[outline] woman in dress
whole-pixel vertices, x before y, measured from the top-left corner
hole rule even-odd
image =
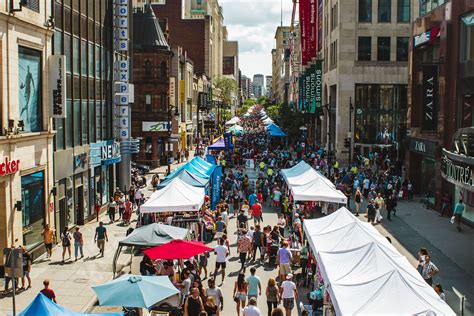
[[[267,285],[266,292],[266,296],[268,311],[268,316],[272,316],[272,309],[276,308],[278,304],[278,286],[277,288],[275,279],[271,278],[270,278]]]
[[[241,308],[243,308],[246,304],[246,299],[248,291],[248,284],[245,279],[245,274],[241,272],[240,274],[239,272],[238,278],[234,285],[233,296],[236,303],[236,307],[237,313],[238,316],[240,315]]]

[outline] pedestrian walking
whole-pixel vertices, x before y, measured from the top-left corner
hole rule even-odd
[[[356,207],[356,211],[355,216],[359,216],[360,206],[360,205],[362,202],[362,196],[361,192],[359,188],[358,187],[354,197],[354,203]]]
[[[252,241],[248,235],[246,230],[243,230],[238,238],[237,245],[237,251],[239,254],[239,258],[241,265],[241,266],[240,270],[244,270],[247,257],[247,256],[252,250]]]
[[[276,282],[274,278],[270,278],[267,285],[266,290],[266,297],[268,312],[268,316],[272,316],[272,310],[276,308],[277,308],[278,303],[279,299],[279,291],[276,285]]]
[[[276,308],[272,310],[272,312],[271,316],[284,316],[283,310],[280,308]]]
[[[257,248],[260,252],[260,259],[262,262],[264,261],[266,245],[265,235],[261,230],[261,229],[260,225],[256,225],[255,230],[252,237],[253,247],[253,253],[252,260],[255,261],[257,250]]]
[[[42,234],[43,238],[44,245],[47,253],[47,258],[51,258],[52,254],[52,249],[55,238],[55,234],[54,230],[50,228],[49,224],[45,224],[44,227]]]
[[[80,259],[82,259],[84,257],[83,252],[83,246],[84,242],[83,241],[83,236],[81,231],[80,233],[80,228],[77,226],[74,233],[73,232],[74,245],[75,261],[77,261],[79,252],[80,252]]]
[[[200,276],[202,271],[204,270],[205,274],[205,276],[203,280],[207,278],[208,276],[208,272],[207,268],[209,255],[209,252],[206,252],[199,255],[199,261],[198,274],[200,278]]]
[[[31,257],[27,250],[25,246],[22,246],[22,264],[23,272],[22,283],[22,287],[19,289],[22,290],[31,288],[32,281],[30,276],[31,268]],[[26,288],[25,285],[26,285],[25,278],[28,280],[28,285]]]
[[[369,203],[366,210],[367,214],[368,222],[369,222],[373,225],[375,224],[376,210],[374,200],[371,199],[369,202]]]
[[[226,224],[223,219],[222,215],[220,216],[219,216],[215,224],[215,230],[216,232],[215,235],[217,239],[223,238],[222,237],[226,228]]]
[[[246,316],[261,316],[261,312],[259,308],[255,305],[257,305],[257,301],[256,298],[253,297],[249,299],[249,303],[248,304],[243,310],[243,315]]]
[[[251,214],[254,220],[254,224],[256,225],[261,223],[263,220],[262,206],[260,202],[258,201],[251,206]]]
[[[192,288],[191,291],[191,295],[187,297],[184,306],[184,316],[199,316],[201,311],[204,311],[204,307],[201,298],[199,294],[199,289],[197,288]]]
[[[240,315],[241,307],[245,306],[248,289],[248,284],[245,279],[245,274],[241,271],[238,276],[237,280],[234,284],[233,294],[234,300],[236,304],[237,315]]]
[[[422,274],[423,267],[425,263],[425,259],[428,254],[428,253],[427,249],[422,247],[423,248],[420,248],[417,254],[418,254],[418,262],[417,269],[420,274]]]
[[[431,263],[430,256],[426,254],[425,258],[425,262],[423,266],[422,275],[426,282],[431,286],[433,282],[433,278],[439,271],[438,267],[432,262]]]
[[[279,229],[279,230],[281,237],[283,237],[285,236],[285,232],[286,222],[285,215],[283,214],[282,213],[279,217],[277,225],[278,225]]]
[[[293,275],[291,273],[286,276],[286,280],[281,284],[280,291],[280,301],[283,300],[283,307],[285,308],[286,316],[291,316],[291,312],[295,305],[295,300],[299,299],[298,298],[298,291],[296,285],[292,280]]]
[[[259,277],[255,275],[256,271],[256,267],[252,267],[251,269],[250,267],[250,276],[248,276],[246,280],[248,284],[248,297],[249,299],[253,297],[258,298],[261,294],[261,281]]]
[[[134,193],[134,200],[136,208],[137,215],[138,214],[140,213],[141,199],[142,192],[139,186],[137,186],[137,188]]]
[[[52,300],[53,302],[57,303],[55,292],[50,288],[49,287],[50,282],[47,279],[43,281],[43,285],[44,287],[40,292],[48,298]]]
[[[119,220],[122,219],[122,216],[125,210],[125,198],[124,193],[120,193],[120,197],[116,200],[118,205],[119,219]]]
[[[111,223],[115,222],[115,218],[117,209],[117,202],[113,199],[115,198],[111,197],[110,200],[108,207],[108,213],[110,221],[110,223]]]
[[[283,240],[282,247],[278,250],[277,255],[277,264],[279,267],[279,272],[280,282],[282,282],[287,276],[291,274],[291,268],[292,254],[290,250],[288,248],[288,242]]]
[[[229,256],[229,251],[228,247],[224,244],[224,240],[223,238],[219,240],[219,244],[214,250],[214,251],[216,255],[216,265],[214,273],[214,279],[217,280],[217,276],[220,268],[222,272],[222,280],[221,284],[225,283],[224,282],[227,257]]]
[[[94,242],[96,242],[100,252],[99,253],[103,258],[105,249],[105,244],[106,240],[108,243],[108,237],[106,228],[103,226],[103,222],[101,221],[96,229],[94,238]]]
[[[207,316],[219,316],[220,314],[220,312],[217,305],[216,305],[213,297],[212,296],[208,296],[207,298],[206,296],[206,302],[204,305],[204,310],[207,314]]]
[[[462,199],[460,199],[458,203],[456,203],[453,214],[455,218],[455,220],[457,227],[457,229],[460,233],[461,231],[461,221],[462,215],[465,209],[465,206]]]
[[[394,212],[397,202],[396,204],[396,200],[395,193],[391,193],[388,198],[386,202],[387,216],[387,220],[391,221],[391,214],[393,210]]]
[[[71,259],[71,243],[72,237],[68,230],[68,227],[64,227],[63,233],[61,235],[61,241],[63,249],[62,256],[62,262],[66,261],[65,260],[65,255],[67,251],[69,256],[67,260]]]
[[[123,223],[123,224],[128,226],[130,223],[131,218],[132,214],[133,205],[129,198],[127,197],[124,203],[124,210],[122,215]]]
[[[215,303],[220,309],[222,311],[224,307],[224,303],[223,294],[221,288],[216,286],[214,277],[208,280],[208,287],[205,292],[206,297],[211,297],[213,298]]]
[[[441,283],[440,285],[439,283],[435,285],[434,288],[435,291],[443,301],[446,301],[446,297],[443,289],[441,285]]]

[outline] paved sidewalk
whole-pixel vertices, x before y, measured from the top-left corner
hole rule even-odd
[[[18,313],[31,303],[34,298],[43,287],[42,283],[44,279],[50,279],[50,287],[56,292],[58,304],[75,311],[87,311],[96,301],[96,297],[91,287],[110,281],[113,277],[112,268],[112,261],[119,241],[124,238],[128,227],[124,227],[118,222],[110,224],[106,214],[102,214],[100,218],[104,223],[107,229],[109,241],[106,245],[105,257],[98,256],[99,252],[94,240],[95,228],[99,225],[95,220],[81,227],[84,240],[84,258],[74,262],[74,248],[72,244],[72,259],[62,263],[62,247],[56,246],[53,250],[52,260],[46,259],[45,254],[31,265],[32,288],[16,294],[16,309]],[[0,295],[0,316],[12,315],[12,298],[10,294],[6,296]],[[130,256],[122,254],[119,258],[117,270],[128,272]],[[151,171],[147,176],[147,184],[151,179],[153,173],[160,173],[162,178],[168,166],[161,166]],[[171,169],[175,170],[187,162],[183,162],[179,164],[173,164]],[[144,189],[143,191],[146,197],[152,194],[152,190]],[[133,212],[131,227],[135,227],[136,216]],[[194,150],[190,154],[190,160],[194,155]],[[3,278],[1,284],[0,290],[3,290]]]
[[[415,202],[402,201],[398,203],[396,217],[392,216],[392,223],[384,218],[381,225],[375,225],[384,235],[392,236],[392,243],[415,265],[417,261],[417,252],[420,247],[427,247],[432,260],[440,270],[439,274],[434,277],[434,283],[441,283],[446,294],[448,304],[459,314],[459,300],[452,290],[453,286],[467,298],[465,315],[474,315],[474,229],[463,225],[461,234],[457,231],[455,226],[450,223],[448,217],[441,217],[433,210],[425,209],[421,203]]]

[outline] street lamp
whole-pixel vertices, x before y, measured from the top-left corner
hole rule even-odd
[[[173,108],[175,109],[174,116],[174,117],[177,121],[179,117],[178,108],[179,107],[170,105],[169,107],[168,105],[168,123],[167,125],[168,129],[167,158],[167,174],[169,175],[171,172],[171,164],[172,154],[171,145],[172,125],[172,112]]]

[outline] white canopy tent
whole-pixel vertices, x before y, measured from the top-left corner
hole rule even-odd
[[[322,219],[305,220],[303,226],[310,245],[317,258],[326,287],[329,292],[337,315],[427,315],[430,311],[438,315],[456,315],[449,306],[443,301],[439,297],[409,262],[371,225],[360,221],[344,207]]]
[[[199,211],[204,202],[205,194],[205,189],[202,187],[195,187],[186,183],[179,178],[174,178],[168,185],[152,194],[149,200],[144,203],[140,208],[141,213],[175,212],[184,211]]]
[[[232,125],[236,124],[240,122],[240,119],[236,116],[235,116],[225,123],[225,125]]]
[[[340,191],[328,185],[322,178],[316,178],[308,183],[304,185],[296,186],[292,186],[291,189],[293,196],[294,201],[320,201],[345,204],[347,203],[347,197]]]
[[[270,117],[268,117],[264,119],[261,121],[265,124],[270,124],[274,122]]]

